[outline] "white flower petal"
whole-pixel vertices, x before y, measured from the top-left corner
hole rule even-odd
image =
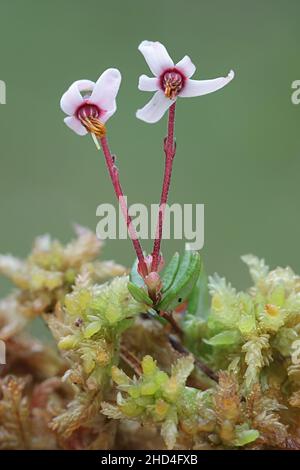
[[[77,86],[79,91],[82,93],[86,91],[86,92],[91,94],[95,85],[95,82],[92,81],[87,79],[84,79],[74,82],[74,84],[72,84]]]
[[[181,61],[177,63],[175,67],[179,69],[183,74],[185,77],[189,78],[195,73],[196,67],[191,60],[189,56],[186,55]]]
[[[85,135],[89,132],[87,130],[76,117],[72,116],[71,117],[69,116],[64,119],[65,124],[76,133],[81,136]]]
[[[85,90],[92,90],[94,86],[94,82],[87,80],[79,80],[74,82],[64,94],[61,99],[60,104],[61,108],[66,114],[70,115],[74,115],[76,111],[83,101],[83,96],[82,98],[81,92]]]
[[[179,94],[180,97],[191,97],[200,96],[214,92],[222,88],[230,82],[234,77],[234,73],[232,70],[227,77],[220,77],[215,79],[209,80],[200,80],[202,81],[188,79],[185,84],[184,88],[182,90]]]
[[[77,87],[74,83],[63,95],[60,102],[60,106],[63,112],[64,112],[69,115],[73,115],[76,111],[77,109],[83,101],[83,99]]]
[[[160,120],[169,107],[174,103],[174,101],[166,97],[162,91],[157,91],[149,102],[141,109],[136,112],[136,117],[146,122],[150,123],[154,123]]]
[[[145,75],[141,75],[139,78],[138,88],[142,91],[157,91],[159,88],[159,79],[156,77],[149,77]]]
[[[90,102],[94,103],[100,107],[100,109],[105,110],[109,112],[115,108],[115,100],[120,86],[121,80],[121,75],[118,69],[110,68],[103,72],[97,81],[95,85],[94,89],[90,98]]]
[[[143,41],[138,48],[143,55],[150,69],[155,76],[159,76],[166,69],[174,67],[174,64],[167,51],[164,45],[159,42]]]

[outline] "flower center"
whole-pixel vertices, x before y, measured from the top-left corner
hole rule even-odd
[[[175,99],[180,91],[181,91],[184,85],[185,78],[178,70],[174,69],[170,69],[165,72],[164,73],[161,78],[161,84],[164,91],[166,97],[170,99]]]
[[[84,121],[87,119],[92,118],[99,118],[100,114],[100,109],[94,104],[89,104],[88,102],[84,102],[78,109],[76,114],[79,120]]]
[[[106,129],[104,124],[100,120],[101,111],[97,105],[88,103],[89,102],[84,102],[78,109],[76,113],[77,117],[89,132],[100,138],[104,137],[106,133]]]

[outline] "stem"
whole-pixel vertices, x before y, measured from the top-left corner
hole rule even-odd
[[[177,340],[177,338],[173,335],[169,335],[168,337],[172,347],[182,354],[192,354],[194,358],[196,366],[206,375],[214,381],[218,382],[218,377],[213,370],[199,359],[187,349],[183,346],[181,342]],[[184,335],[183,331],[177,323],[172,314],[172,313],[168,314],[167,312],[160,312],[161,317],[165,318],[169,322],[173,329],[176,334],[182,339]]]
[[[167,320],[172,327],[174,332],[177,336],[173,334],[168,334],[167,332],[167,337],[170,343],[174,350],[181,354],[188,355],[192,355],[194,359],[195,365],[201,371],[212,380],[218,383],[218,376],[208,365],[204,363],[198,358],[190,351],[186,348],[185,348],[181,342],[183,338],[184,334],[183,330],[179,326],[172,315],[172,314],[168,315],[167,312],[161,312],[160,316]],[[150,318],[149,314],[145,314],[149,317]]]
[[[194,356],[195,364],[203,373],[216,382],[218,382],[218,377],[216,373],[208,366],[199,359],[193,355]],[[185,348],[173,335],[169,335],[169,339],[170,343],[174,349],[178,351],[179,353],[187,355],[188,354],[193,354]]]
[[[165,208],[166,203],[167,203],[170,184],[172,173],[173,161],[175,154],[176,149],[174,143],[175,112],[176,102],[174,102],[169,109],[168,122],[168,130],[164,145],[164,151],[166,156],[165,163],[165,167],[163,184],[160,202],[157,226],[156,233],[156,237],[154,243],[152,254],[152,262],[151,271],[157,271],[159,263],[160,257],[161,240],[162,240],[163,223]]]
[[[99,139],[101,144],[102,149],[111,180],[114,188],[115,193],[117,197],[127,225],[128,231],[134,247],[137,257],[139,261],[139,266],[141,270],[142,275],[145,277],[148,273],[147,267],[145,262],[143,253],[141,245],[138,239],[138,237],[130,216],[122,188],[120,183],[118,170],[115,164],[114,158],[111,154],[107,140],[105,136]]]
[[[132,368],[132,370],[136,373],[138,377],[142,375],[142,369],[140,361],[137,358],[134,354],[129,351],[128,350],[123,344],[121,344],[120,349],[120,356],[123,361]]]
[[[180,327],[174,318],[172,312],[168,312],[160,311],[159,316],[167,320],[170,324],[177,335],[181,338],[183,338],[184,334],[183,330]]]

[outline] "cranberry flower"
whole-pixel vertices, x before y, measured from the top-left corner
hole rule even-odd
[[[140,75],[138,88],[143,91],[156,92],[152,98],[142,109],[138,110],[136,114],[137,118],[149,123],[154,123],[158,121],[175,101],[179,97],[192,97],[199,96],[214,92],[220,89],[229,83],[234,77],[234,72],[231,70],[227,77],[221,77],[209,80],[192,80],[191,78],[196,69],[189,56],[185,56],[182,60],[175,65],[163,44],[159,42],[143,41],[139,47],[140,52],[142,53],[154,77],[149,77],[145,75]]]
[[[85,135],[89,132],[93,133],[97,135],[97,129],[100,136],[102,126],[102,134],[106,134],[104,124],[116,111],[116,96],[118,92],[121,81],[121,75],[118,69],[110,68],[103,72],[96,83],[89,80],[81,80],[75,81],[63,95],[60,102],[61,109],[69,116],[64,119],[65,124],[76,133],[79,135]]]
[[[61,109],[68,115],[64,120],[67,126],[79,135],[85,135],[90,133],[98,150],[102,149],[109,174],[116,195],[118,199],[125,218],[130,236],[139,261],[139,265],[143,276],[148,274],[147,267],[144,258],[143,252],[130,216],[120,181],[118,168],[116,167],[115,158],[111,153],[107,140],[105,122],[116,112],[116,98],[121,82],[121,75],[118,69],[110,68],[103,72],[96,83],[89,80],[81,80],[75,81],[63,95],[60,102]]]

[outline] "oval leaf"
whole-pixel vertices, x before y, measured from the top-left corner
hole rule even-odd
[[[193,252],[188,250],[185,253],[179,266],[177,273],[173,282],[170,288],[166,291],[165,295],[157,307],[161,310],[169,310],[173,309],[177,306],[183,301],[187,299],[199,277],[201,270],[201,261],[200,256],[198,252]]]
[[[153,304],[152,300],[150,299],[145,291],[142,287],[138,287],[138,286],[131,282],[129,282],[128,285],[128,289],[133,298],[137,301],[145,304],[149,306],[152,306]]]
[[[170,287],[173,281],[178,270],[180,258],[178,251],[173,256],[170,262],[166,268],[165,269],[162,276],[161,277],[163,287],[162,289],[162,293],[166,292]]]
[[[240,339],[240,335],[238,331],[236,330],[228,330],[220,333],[216,335],[209,339],[203,339],[204,342],[212,346],[227,346],[238,343]]]

